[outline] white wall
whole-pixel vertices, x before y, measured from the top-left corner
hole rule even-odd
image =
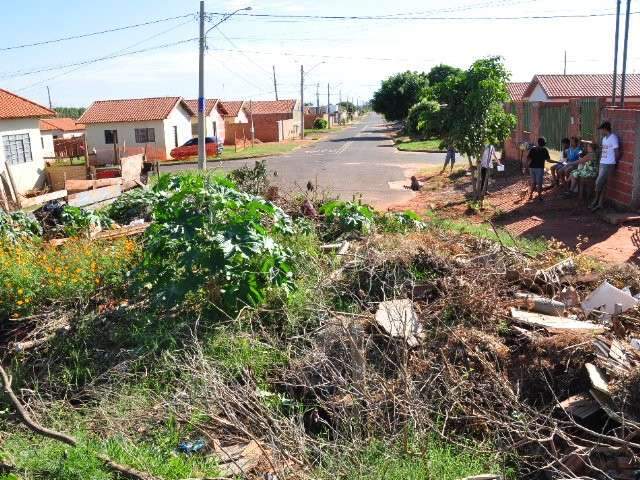
[[[166,150],[164,122],[161,119],[156,121],[136,122],[123,122],[92,124],[86,124],[86,136],[87,148],[91,151],[95,148],[97,152],[97,156],[98,160],[104,160],[113,161],[113,144],[105,144],[105,130],[117,130],[118,134],[118,140],[120,148],[138,147],[143,148],[147,145],[151,147]],[[140,144],[135,142],[135,128],[155,128],[155,142],[146,144],[142,143]]]
[[[43,148],[43,156],[46,158],[51,158],[55,157],[54,140],[53,136],[53,132],[48,131],[46,132],[41,132],[41,145]]]
[[[168,157],[172,149],[176,147],[174,135],[174,126],[177,127],[178,139],[177,146],[180,146],[192,138],[191,116],[181,104],[178,104],[163,123],[165,135],[165,147]],[[159,135],[157,131],[155,135]]]
[[[224,119],[216,109],[213,109],[209,116],[205,117],[205,136],[214,136],[214,131],[220,140],[220,141],[224,142],[225,136],[225,123]],[[192,129],[191,134],[192,138],[197,136],[197,131],[198,117],[192,117],[191,120]],[[216,126],[214,130],[214,122]]]
[[[44,169],[45,165],[39,127],[39,119],[35,118],[24,119],[0,120],[0,171],[5,170],[5,158],[3,136],[17,134],[28,134],[30,138],[32,158],[31,162],[23,163],[16,165],[7,165],[11,170],[12,176],[18,193],[23,193],[32,189],[42,186],[44,179]]]

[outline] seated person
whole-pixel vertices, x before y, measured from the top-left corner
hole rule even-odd
[[[564,166],[558,171],[559,180],[563,183],[568,183],[570,174],[579,166],[578,162],[580,159],[582,154],[582,150],[580,146],[580,140],[576,137],[571,137],[569,149],[568,147],[567,152],[567,159]]]
[[[597,160],[596,156],[597,152],[597,145],[593,144],[590,149],[587,148],[582,152],[580,160],[577,161],[577,167],[571,172],[570,176],[571,178],[570,191],[576,193],[578,190],[578,183],[580,178],[595,178],[599,172],[596,164]]]
[[[570,140],[567,138],[563,138],[561,141],[561,158],[560,162],[556,163],[550,167],[550,172],[552,176],[553,182],[553,186],[558,185],[559,181],[559,173],[562,169],[567,163],[568,159],[568,150],[570,147]]]

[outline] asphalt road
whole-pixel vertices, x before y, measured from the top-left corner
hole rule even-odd
[[[415,172],[428,165],[442,165],[444,154],[398,152],[393,146],[393,142],[387,135],[392,129],[379,115],[369,114],[362,121],[324,139],[284,155],[263,158],[270,172],[278,172],[272,179],[272,183],[278,185],[282,191],[304,190],[309,180],[320,189],[346,200],[352,199],[354,195],[362,195],[363,201],[382,209],[411,200],[414,193],[402,187]],[[209,169],[232,170],[244,164],[253,165],[254,159],[219,162],[208,162]],[[196,168],[192,163],[187,165],[170,165],[160,168],[164,172],[176,171]]]

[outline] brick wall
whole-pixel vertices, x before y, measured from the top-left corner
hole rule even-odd
[[[304,128],[307,129],[312,129],[314,125],[315,120],[323,117],[322,115],[318,115],[311,113],[313,114],[305,114],[304,123]]]
[[[640,110],[605,108],[601,114],[601,121],[608,120],[612,123],[613,130],[619,137],[622,155],[615,172],[607,186],[607,199],[618,206],[628,208],[640,208],[640,168],[638,164],[640,156]]]
[[[227,123],[225,127],[225,134],[224,145],[236,145],[236,138],[240,144],[243,138],[245,138],[250,141],[251,139],[250,125],[247,123]]]

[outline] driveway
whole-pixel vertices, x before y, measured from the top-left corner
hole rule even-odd
[[[414,192],[405,189],[401,186],[409,183],[408,178],[417,171],[429,165],[442,165],[444,154],[399,152],[393,147],[393,143],[388,135],[392,130],[382,117],[376,114],[369,114],[362,121],[324,139],[284,155],[264,158],[270,172],[276,173],[272,180],[283,191],[304,190],[309,180],[320,189],[346,200],[361,194],[365,202],[383,210],[393,205],[406,202],[413,198]],[[219,162],[208,162],[208,169],[222,169],[226,171],[238,168],[244,164],[253,165],[254,159]],[[169,172],[195,168],[195,165],[168,165],[160,168],[162,172]]]

